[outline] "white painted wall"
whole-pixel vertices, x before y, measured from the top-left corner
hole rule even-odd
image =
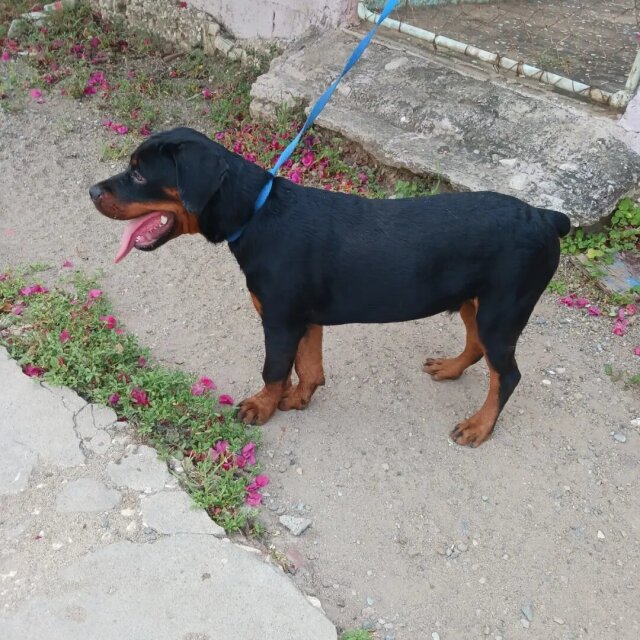
[[[275,38],[284,39],[295,38],[312,26],[323,28],[332,28],[357,21],[356,14],[357,0],[189,0],[189,6],[205,11],[222,24],[229,33],[238,39],[264,39]]]

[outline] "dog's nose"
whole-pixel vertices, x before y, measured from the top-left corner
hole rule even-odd
[[[100,199],[101,196],[103,195],[104,191],[99,185],[93,185],[89,190],[89,192],[91,199],[95,202]]]

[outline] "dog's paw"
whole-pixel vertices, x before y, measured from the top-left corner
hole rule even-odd
[[[258,393],[253,396],[242,401],[239,405],[238,417],[247,424],[256,425],[261,425],[266,423],[276,410],[279,401],[282,396],[282,389],[283,385],[277,384],[266,386]]]
[[[458,358],[444,359],[436,359],[428,358],[423,367],[423,371],[429,374],[435,381],[448,380],[454,380],[460,377],[464,371],[465,368]]]
[[[469,446],[474,448],[479,446],[489,438],[493,431],[495,423],[475,416],[472,417],[458,424],[450,434],[451,439],[456,443],[463,446]]]
[[[279,403],[278,408],[283,411],[294,410],[302,410],[306,408],[310,401],[312,393],[308,389],[302,388],[300,384],[292,386],[285,390],[282,398]]]

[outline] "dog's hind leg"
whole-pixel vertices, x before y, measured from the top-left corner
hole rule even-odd
[[[319,325],[310,325],[299,344],[295,359],[295,370],[298,377],[298,384],[285,389],[279,405],[280,410],[305,409],[318,386],[324,385],[325,381],[322,360],[322,344],[323,328]]]
[[[263,371],[264,388],[252,397],[246,399],[239,404],[239,418],[249,424],[264,424],[274,413],[287,387],[299,343],[305,331],[305,327],[282,324],[267,325],[263,324],[265,339],[266,356]]]
[[[527,297],[520,299],[507,295],[501,297],[495,296],[479,300],[477,316],[478,336],[483,349],[490,375],[488,396],[480,409],[468,419],[457,425],[451,434],[451,438],[460,445],[479,446],[491,435],[499,415],[518,384],[521,377],[515,357],[516,345],[521,333],[525,326],[538,298],[535,292],[531,292]]]
[[[423,370],[431,375],[435,381],[458,379],[466,368],[479,361],[483,354],[483,349],[479,339],[476,317],[477,311],[477,300],[468,300],[462,304],[459,312],[466,329],[466,339],[464,351],[455,358],[439,359],[430,358],[426,360]]]

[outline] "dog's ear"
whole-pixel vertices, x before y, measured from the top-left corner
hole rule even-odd
[[[228,164],[222,155],[204,141],[198,141],[179,142],[174,151],[174,160],[176,168],[176,178],[178,191],[183,205],[189,213],[200,214],[213,196],[222,186],[228,170]]]

